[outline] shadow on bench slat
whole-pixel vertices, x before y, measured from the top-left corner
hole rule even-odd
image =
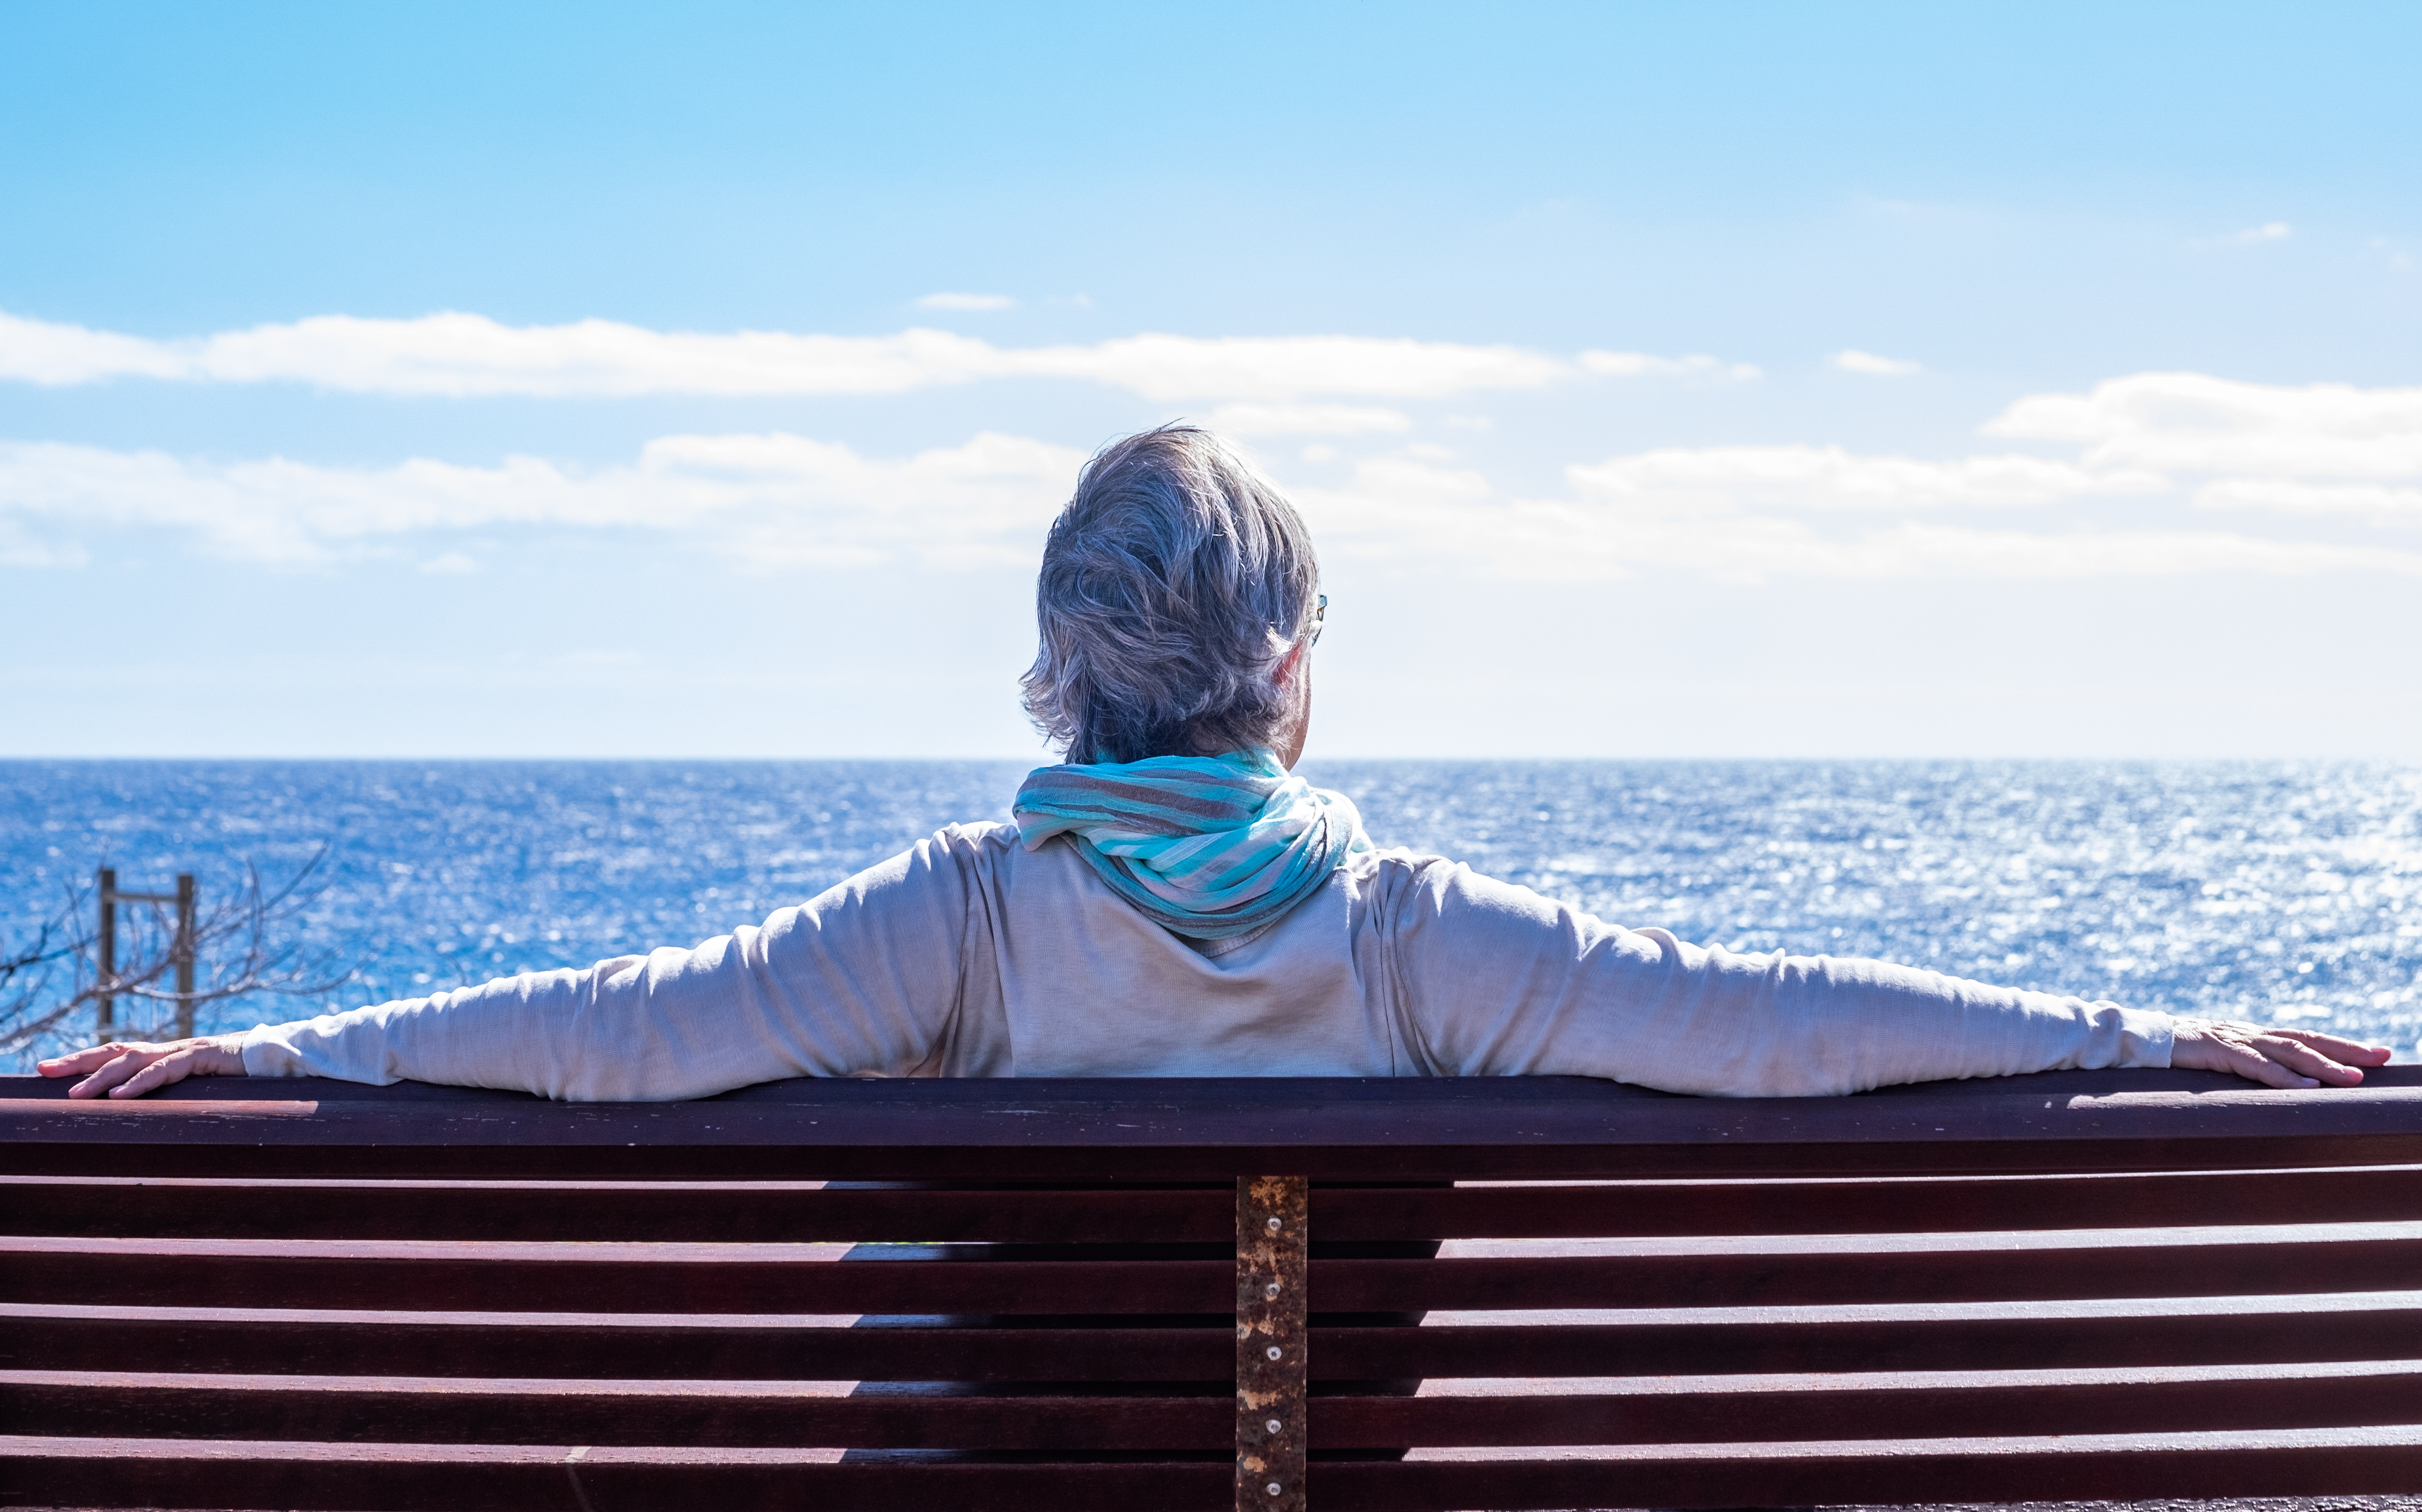
[[[464,1380],[392,1378],[181,1376],[146,1373],[34,1371],[0,1375],[0,1409],[17,1432],[106,1437],[131,1423],[175,1426],[162,1437],[366,1442],[574,1443],[707,1447],[1224,1452],[1234,1443],[1233,1401],[1225,1391],[1170,1396],[931,1395],[851,1395],[849,1382],[734,1384],[665,1381]],[[1557,1390],[1553,1380],[1494,1381],[1421,1397],[1325,1396],[1313,1421],[1313,1448],[1798,1441],[2328,1427],[2422,1422],[2422,1361],[2376,1364],[1931,1376],[1758,1377],[1739,1387],[1704,1379],[1623,1380],[1623,1392]]]
[[[190,1238],[559,1239],[752,1242],[855,1241],[878,1233],[926,1242],[1219,1242],[1231,1239],[1233,1193],[1223,1189],[1160,1191],[830,1191],[821,1183],[354,1182],[0,1176],[9,1231],[28,1235]],[[1628,1182],[1583,1186],[1315,1190],[1324,1239],[1583,1238],[1667,1235],[1937,1232],[2226,1224],[2255,1212],[2273,1223],[2422,1220],[2422,1165],[2347,1169],[1759,1182]]]
[[[838,1254],[755,1247],[486,1244],[477,1241],[308,1241],[26,1238],[0,1239],[0,1295],[29,1303],[275,1307],[302,1297],[333,1307],[634,1312],[887,1314],[1219,1313],[1234,1306],[1234,1266],[1218,1260],[836,1263]],[[2422,1224],[2158,1231],[2159,1243],[2118,1230],[2090,1240],[1965,1244],[1923,1249],[1856,1235],[1728,1252],[1486,1258],[1313,1260],[1309,1284],[1322,1312],[1368,1313],[1457,1309],[1624,1307],[1646,1297],[1672,1307],[2037,1301],[2392,1289],[2422,1278]]]
[[[1138,1507],[1210,1512],[1231,1505],[1232,1471],[1226,1463],[1001,1464],[834,1463],[817,1451],[616,1449],[558,1446],[359,1445],[118,1439],[0,1437],[8,1488],[20,1504],[274,1506],[371,1512],[606,1512],[701,1504],[739,1512],[813,1505],[821,1512],[887,1512],[908,1505],[967,1512],[1131,1512]],[[1958,1501],[1986,1488],[2005,1501],[2166,1496],[2203,1497],[2395,1492],[2422,1483],[2422,1427],[1820,1443],[1629,1446],[1550,1458],[1531,1451],[1432,1451],[1408,1462],[1314,1463],[1305,1489],[1323,1512],[1451,1512],[1455,1509],[1647,1505],[1680,1508]]]
[[[1233,1344],[1226,1331],[1202,1328],[884,1328],[637,1319],[626,1315],[558,1315],[541,1321],[502,1315],[325,1314],[293,1311],[233,1317],[217,1308],[110,1309],[11,1305],[0,1314],[0,1366],[22,1369],[115,1369],[135,1360],[164,1371],[622,1379],[638,1360],[664,1380],[1218,1380],[1233,1367]],[[2200,1311],[2081,1311],[2055,1304],[2018,1304],[2004,1316],[1803,1320],[1745,1315],[1735,1320],[1603,1325],[1313,1328],[1310,1357],[1315,1381],[1413,1378],[1596,1376],[2274,1364],[2422,1358],[2422,1304],[2270,1308],[2263,1299],[2218,1299]]]

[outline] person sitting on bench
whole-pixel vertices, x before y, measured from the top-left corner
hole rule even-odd
[[[817,896],[690,949],[667,948],[291,1022],[166,1044],[107,1044],[40,1064],[46,1076],[83,1076],[71,1096],[136,1097],[191,1075],[318,1075],[382,1084],[410,1079],[590,1100],[676,1099],[800,1076],[1472,1076],[1581,1074],[1682,1093],[1750,1096],[1842,1094],[1896,1083],[2111,1067],[2178,1067],[2234,1072],[2272,1086],[2353,1085],[2390,1052],[2314,1031],[2267,1030],[1988,984],[1869,960],[1734,953],[1608,923],[1440,856],[1375,848],[1348,799],[1292,776],[1312,716],[1312,658],[1328,608],[1307,529],[1289,502],[1212,433],[1172,425],[1117,441],[1090,460],[1046,539],[1037,593],[1041,650],[1023,680],[1026,709],[1068,760],[1027,777],[1007,823],[954,824]]]

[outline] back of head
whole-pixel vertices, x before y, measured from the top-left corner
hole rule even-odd
[[[1285,695],[1272,679],[1278,662],[1309,624],[1318,586],[1318,566],[1301,519],[1284,498],[1218,437],[1196,428],[1167,425],[1106,446],[1085,467],[1074,496],[1050,528],[1036,591],[1041,649],[1022,682],[1026,708],[1039,729],[1073,761],[1134,761],[1156,756],[1213,755],[1268,743],[1288,711]]]

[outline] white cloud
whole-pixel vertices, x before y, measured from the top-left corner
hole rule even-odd
[[[1559,499],[1501,495],[1476,469],[1429,464],[1406,456],[1364,460],[1343,489],[1296,491],[1327,552],[1533,580],[1602,581],[1673,569],[1733,582],[1791,577],[1875,579],[1914,577],[2052,579],[2235,572],[2276,575],[2354,569],[2422,577],[2422,553],[2379,545],[2288,540],[2192,529],[1998,528],[1962,523],[1903,521],[1874,526],[1824,512],[1840,499],[1818,491],[1792,505],[1764,477],[1742,491],[1646,490],[1627,486],[1645,474],[1711,478],[1731,471],[1738,458],[1670,452],[1569,468],[1574,494]],[[1842,475],[1910,478],[1938,465],[1894,458],[1848,458]],[[1985,489],[1965,503],[2017,502]],[[1943,469],[1955,481],[1967,471],[1953,463]]]
[[[1840,447],[1780,446],[1664,448],[1567,470],[1581,491],[1613,500],[1656,501],[1672,507],[1765,506],[1826,509],[1906,510],[1955,506],[2034,505],[2088,495],[2157,493],[2170,487],[2167,478],[2139,471],[2096,473],[2071,464],[2021,456],[1971,457],[1942,462],[1890,456],[1860,456]]]
[[[841,444],[779,434],[665,437],[648,444],[634,464],[580,472],[526,456],[478,468],[417,459],[385,470],[327,467],[278,459],[225,463],[56,444],[0,444],[0,546],[14,538],[55,559],[65,548],[42,543],[92,526],[187,530],[223,555],[303,564],[382,549],[384,543],[426,533],[535,527],[676,531],[753,566],[848,565],[906,560],[937,567],[1030,561],[1083,457],[1076,450],[996,433],[899,460],[868,459]]]
[[[1911,361],[1896,360],[1855,349],[1846,349],[1832,355],[1828,360],[1837,370],[1864,376],[1890,377],[1913,375],[1924,370],[1921,364]]]
[[[1231,404],[1219,407],[1206,422],[1211,429],[1225,434],[1242,437],[1267,435],[1349,435],[1406,432],[1413,423],[1402,413],[1387,408],[1329,405]]]
[[[2308,513],[2362,514],[2386,517],[2408,516],[2422,518],[2422,488],[2400,488],[2364,484],[2317,484],[2287,479],[2262,478],[2230,478],[2208,484],[2196,491],[2195,503],[2208,508],[2257,508]]]
[[[1016,300],[1007,295],[938,291],[920,297],[914,303],[918,307],[936,310],[976,312],[993,312],[1015,307]]]
[[[1322,394],[1417,399],[1489,389],[1535,389],[1588,374],[1705,373],[1754,377],[1755,369],[1697,356],[1673,360],[1592,351],[1573,361],[1526,349],[1345,335],[1202,338],[1150,333],[1089,345],[1009,349],[953,333],[918,328],[881,337],[771,332],[664,333],[599,319],[543,327],[511,327],[459,311],[401,320],[325,316],[187,339],[155,340],[0,314],[0,378],[59,387],[119,378],[231,383],[294,382],[351,392],[464,397],[503,395],[585,398],[674,393],[718,396],[875,395],[989,380],[1053,378],[1108,383],[1159,400],[1212,398],[1282,402]]]
[[[2137,466],[2179,473],[2385,478],[2422,476],[2422,388],[2364,389],[2337,383],[2292,387],[2246,383],[2193,373],[2147,373],[2104,382],[2086,394],[2053,394],[2021,398],[1983,428],[1990,435],[2082,444],[2087,467]]]
[[[1565,468],[1561,492],[1513,493],[1458,452],[1411,440],[1409,420],[1389,407],[1265,402],[1216,410],[1213,420],[1250,435],[1396,437],[1348,466],[1345,483],[1295,490],[1329,551],[1523,578],[1603,579],[1667,569],[1725,578],[1949,576],[2049,578],[2214,572],[2305,573],[2346,569],[2422,574],[2413,524],[2422,519],[2422,391],[2249,385],[2192,374],[2147,374],[2015,402],[1985,429],[1997,435],[2068,443],[2073,458],[2002,453],[1927,459],[1802,444],[1650,448]],[[906,458],[869,458],[833,442],[772,433],[664,436],[624,464],[582,470],[527,456],[477,467],[420,459],[385,469],[330,467],[275,458],[228,462],[56,444],[0,444],[0,561],[72,567],[98,528],[188,531],[221,553],[291,563],[382,553],[451,571],[491,557],[498,532],[533,529],[668,531],[748,564],[998,563],[1028,567],[1083,457],[1077,449],[993,432]],[[1296,454],[1327,469],[1345,459],[1324,444]],[[2320,526],[2331,538],[2297,539],[2285,532]]]
[[[1754,365],[1728,363],[1706,354],[1690,354],[1675,359],[1637,352],[1593,350],[1581,352],[1576,360],[1584,371],[1604,376],[1628,377],[1662,375],[1717,377],[1737,381],[1756,380],[1763,375]]]
[[[1518,577],[1590,580],[1672,569],[1727,578],[1945,576],[2049,578],[2225,572],[2296,574],[2351,569],[2422,576],[2422,556],[2410,534],[2361,539],[2364,524],[2394,529],[2422,520],[2422,390],[2264,386],[2192,374],[2135,374],[2084,393],[2023,397],[1984,428],[1995,436],[2070,443],[2074,460],[2007,454],[1936,460],[1856,453],[1838,446],[1750,445],[1659,448],[1567,467],[1565,497],[1510,496],[1475,469],[1406,451],[1359,462],[1345,487],[1305,491],[1306,507],[1341,551],[1401,559],[1416,557]],[[2315,540],[2208,528],[2217,508],[2332,521],[2336,538]]]
[[[2294,235],[2292,226],[2286,222],[2273,221],[2235,232],[2230,240],[2243,243],[2251,243],[2287,240]]]

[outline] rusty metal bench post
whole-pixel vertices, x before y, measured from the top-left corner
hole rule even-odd
[[[1307,1219],[1309,1178],[1298,1177],[1238,1177],[1236,1184],[1236,1444],[1235,1505],[1237,1512],[1304,1512],[1308,1429]]]

